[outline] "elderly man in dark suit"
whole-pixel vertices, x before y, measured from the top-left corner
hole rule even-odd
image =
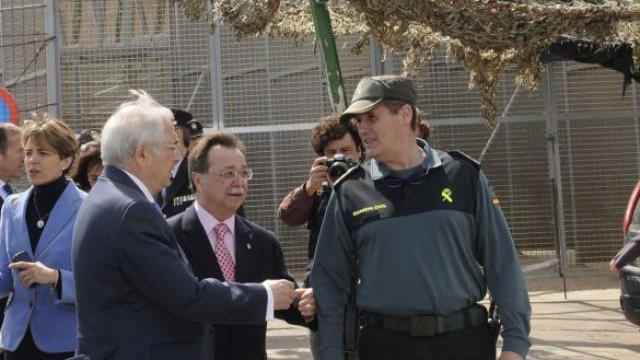
[[[142,91],[131,91],[138,99],[121,105],[105,124],[102,137],[102,154],[105,165],[104,172],[80,209],[74,233],[72,255],[76,287],[78,322],[78,356],[92,360],[113,359],[124,360],[201,359],[206,357],[209,322],[232,324],[262,324],[273,316],[273,309],[287,309],[295,297],[292,282],[284,280],[268,280],[261,283],[239,284],[209,279],[198,280],[192,273],[171,231],[155,203],[155,196],[171,181],[171,170],[178,161],[177,137],[171,123],[173,116],[170,110],[162,106]]]
[[[244,146],[238,138],[229,133],[215,131],[205,135],[189,156],[189,167],[196,200],[186,211],[169,220],[169,224],[183,249],[196,275],[200,278],[212,277],[222,280],[244,282],[258,282],[271,278],[293,280],[285,265],[281,247],[273,234],[257,224],[235,215],[246,198],[248,183],[253,174],[247,165],[244,154]],[[264,322],[258,325],[216,325],[214,330],[215,360],[266,360],[265,339],[267,326]],[[293,324],[308,325],[305,319],[310,320],[315,313],[315,300],[311,289],[298,289],[299,304],[275,315]]]

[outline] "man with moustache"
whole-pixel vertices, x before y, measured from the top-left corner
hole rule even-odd
[[[199,280],[195,277],[155,201],[160,190],[171,183],[171,170],[179,160],[178,139],[172,125],[173,113],[142,91],[130,91],[137,99],[122,104],[107,121],[102,132],[102,157],[106,168],[80,210],[74,232],[72,255],[76,287],[78,322],[78,358],[155,360],[162,359],[204,359],[210,348],[208,332],[210,321],[231,324],[262,324],[273,317],[273,309],[288,309],[295,296],[292,282],[285,280],[269,280],[258,283],[239,284],[207,278]]]
[[[249,181],[253,176],[253,172],[247,165],[242,142],[233,134],[215,131],[203,136],[200,142],[191,151],[189,157],[189,167],[196,200],[186,211],[170,219],[169,224],[198,278],[213,277],[222,281],[259,282],[269,279],[283,279],[295,281],[286,268],[281,247],[274,235],[262,227],[237,215],[237,211],[246,199]],[[214,325],[215,360],[266,360],[266,322],[258,325]],[[292,324],[307,325],[305,318],[309,319],[315,315],[315,300],[311,289],[298,289],[297,293],[299,302],[286,310],[276,312],[276,316]]]

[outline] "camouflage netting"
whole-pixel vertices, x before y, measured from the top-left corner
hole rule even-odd
[[[333,31],[336,36],[358,34],[360,39],[353,48],[358,52],[373,34],[387,53],[391,51],[405,54],[405,74],[411,75],[421,68],[440,47],[446,49],[451,58],[464,64],[470,72],[470,86],[478,88],[482,98],[482,112],[491,127],[499,111],[496,100],[496,90],[499,74],[511,63],[519,69],[517,81],[535,90],[543,69],[539,59],[540,52],[556,41],[562,34],[600,42],[627,42],[633,46],[634,73],[640,63],[640,2],[626,1],[599,3],[532,0],[496,1],[491,0],[328,0],[327,4],[331,14]],[[189,18],[198,19],[204,16],[212,26],[218,21],[233,29],[240,36],[260,34],[293,37],[297,42],[313,35],[314,27],[308,0],[175,0]]]

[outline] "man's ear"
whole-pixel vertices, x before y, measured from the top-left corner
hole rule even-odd
[[[411,127],[412,114],[413,110],[411,106],[407,104],[404,104],[400,109],[400,113],[402,117],[403,123],[409,127]]]
[[[133,158],[135,162],[141,165],[145,164],[148,159],[150,154],[150,150],[147,144],[138,144],[134,149],[134,151]]]
[[[202,174],[195,172],[192,171],[191,173],[191,177],[193,184],[195,187],[196,188],[192,189],[193,192],[197,192],[199,189],[203,187],[203,178]]]

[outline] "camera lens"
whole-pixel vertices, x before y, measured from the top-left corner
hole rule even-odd
[[[329,167],[328,171],[328,175],[330,179],[337,179],[349,170],[349,166],[346,163],[342,162],[335,162]]]

